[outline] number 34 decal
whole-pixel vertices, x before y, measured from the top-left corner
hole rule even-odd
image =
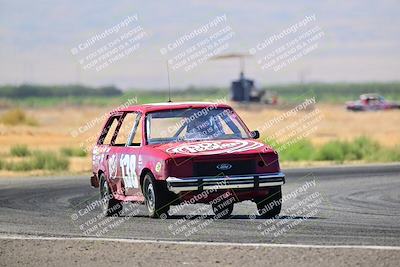
[[[123,181],[124,179],[125,188],[138,188],[138,181],[136,171],[136,155],[132,155],[122,154],[120,160],[119,164],[120,162],[121,174]]]

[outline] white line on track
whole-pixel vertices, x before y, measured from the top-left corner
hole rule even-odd
[[[384,250],[400,250],[400,246],[386,246],[354,245],[320,245],[298,244],[277,244],[255,243],[242,243],[220,242],[207,242],[185,241],[156,240],[132,239],[108,238],[84,237],[46,237],[38,236],[16,235],[0,235],[0,239],[15,240],[26,240],[69,241],[67,240],[76,241],[103,241],[112,242],[135,243],[162,244],[185,245],[213,246],[233,246],[254,247],[297,248],[305,248],[328,249],[361,249]]]

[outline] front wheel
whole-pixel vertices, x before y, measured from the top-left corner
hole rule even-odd
[[[143,182],[143,192],[145,199],[145,203],[148,209],[149,217],[154,218],[168,218],[169,205],[166,203],[167,199],[165,189],[160,186],[156,181],[154,177],[151,173],[145,175]]]
[[[280,214],[282,203],[282,195],[281,186],[277,186],[275,187],[271,187],[268,194],[265,198],[261,198],[255,199],[255,200],[259,214],[262,218],[272,218],[277,216]]]
[[[115,199],[112,194],[111,189],[108,184],[108,183],[104,174],[102,173],[99,178],[100,178],[100,198],[102,210],[102,215],[107,216],[119,215],[122,210],[122,202],[118,200]]]

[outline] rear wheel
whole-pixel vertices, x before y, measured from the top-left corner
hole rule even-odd
[[[271,187],[268,194],[265,198],[261,198],[255,199],[259,215],[263,218],[272,218],[279,215],[281,210],[282,201],[282,197],[281,186],[277,186],[275,187]]]
[[[122,210],[122,202],[118,200],[115,199],[112,194],[111,189],[109,186],[105,176],[103,172],[100,176],[100,199],[102,206],[102,212],[104,216],[108,216],[119,215]]]
[[[143,192],[147,209],[148,209],[149,217],[154,218],[168,218],[169,205],[167,202],[167,198],[165,190],[161,185],[162,184],[157,183],[154,177],[151,173],[145,175],[143,182]]]

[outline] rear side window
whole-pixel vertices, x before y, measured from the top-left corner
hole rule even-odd
[[[120,116],[113,116],[115,117],[111,117],[104,128],[101,136],[98,142],[98,144],[112,145],[112,142],[115,138],[117,134],[117,130]]]
[[[130,112],[131,113],[126,113],[123,118],[122,123],[118,131],[115,142],[114,143],[115,146],[125,146],[128,141],[129,143],[129,140],[132,134],[134,134],[135,127],[140,116],[138,113]]]

